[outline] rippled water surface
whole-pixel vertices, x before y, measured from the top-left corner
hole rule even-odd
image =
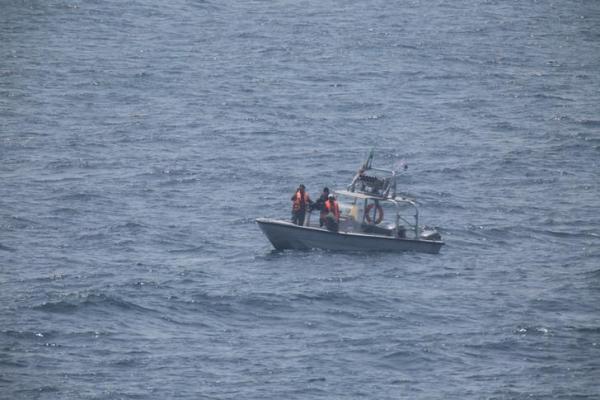
[[[224,1],[72,1],[0,0],[0,398],[15,399],[312,399],[598,399],[600,369],[600,3],[592,0],[542,1]],[[423,223],[438,227],[447,243],[439,255],[274,251],[253,220],[261,216],[289,218],[291,194],[301,181],[314,198],[323,186],[345,187],[370,147],[377,148],[375,164],[384,167],[404,159],[410,167],[401,179],[402,191],[418,198]]]

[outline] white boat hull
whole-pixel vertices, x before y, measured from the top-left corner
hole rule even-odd
[[[410,251],[437,254],[444,244],[442,241],[398,238],[387,236],[345,232],[332,232],[322,228],[295,225],[290,222],[259,217],[256,221],[263,232],[275,248],[279,250],[288,249],[297,249],[302,250],[316,248],[339,251],[368,251],[391,252],[401,252]]]

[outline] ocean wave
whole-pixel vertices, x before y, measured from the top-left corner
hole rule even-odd
[[[1,330],[0,333],[8,338],[16,339],[35,340],[46,339],[56,337],[59,333],[56,331],[43,331],[45,332],[37,331],[22,331],[12,330]]]
[[[63,215],[76,215],[81,214],[80,210],[68,207],[59,207],[50,211],[50,213],[54,214]]]
[[[511,351],[518,346],[518,344],[515,338],[506,337],[502,337],[495,341],[486,340],[478,343],[468,343],[463,346],[467,349],[471,349],[475,350],[477,354],[484,354],[490,351],[502,351],[500,352]],[[518,333],[516,329],[514,333]]]
[[[197,177],[192,177],[194,178],[184,178],[170,179],[167,181],[162,182],[159,184],[161,187],[165,187],[178,185],[185,184],[183,185],[195,184],[202,181],[202,179]]]
[[[186,307],[201,308],[204,312],[221,317],[238,318],[247,315],[259,316],[263,318],[275,318],[279,319],[285,314],[293,311],[299,307],[307,306],[320,309],[330,317],[345,317],[354,318],[358,316],[357,309],[371,309],[372,300],[362,299],[340,293],[334,294],[330,293],[312,294],[297,293],[293,294],[259,293],[252,293],[232,295],[201,293],[197,293],[191,296],[191,300],[175,300],[179,303],[183,302]],[[173,315],[174,320],[183,319]],[[353,311],[345,311],[349,307],[353,308]]]
[[[320,306],[318,307],[331,306],[338,306],[343,308],[354,307],[366,309],[370,309],[375,299],[368,297],[355,296],[345,292],[335,291],[330,291],[328,292],[324,292],[302,293],[292,294],[290,300],[296,302],[304,304],[312,304]]]
[[[533,234],[537,235],[548,236],[561,239],[590,239],[598,241],[600,240],[600,237],[596,231],[588,230],[581,230],[575,229],[571,231],[559,231],[555,230],[539,229],[530,227],[526,229]]]
[[[567,325],[565,328],[568,332],[577,334],[578,335],[582,335],[590,340],[600,340],[600,324],[595,326],[593,325],[578,325],[580,326],[572,325]],[[596,343],[600,346],[600,342]]]
[[[496,240],[503,239],[511,239],[519,236],[517,234],[515,231],[517,227],[508,226],[502,227],[491,227],[477,226],[469,224],[466,229],[458,230],[456,231],[471,236],[475,236],[481,238],[492,239]]]
[[[112,238],[111,237],[111,236],[105,233],[101,232],[96,232],[92,233],[86,233],[78,235],[77,240],[82,241],[98,241],[108,239]]]
[[[569,312],[572,308],[574,306],[574,302],[567,298],[537,298],[529,301],[529,304],[537,310],[545,312]],[[579,309],[583,309],[581,303]]]
[[[137,231],[148,227],[144,224],[139,222],[132,221],[129,221],[110,226],[109,230],[112,231],[119,231],[123,230],[132,231],[130,230]]]
[[[406,370],[421,371],[429,365],[436,365],[438,370],[449,367],[453,369],[467,364],[464,357],[458,355],[454,356],[445,349],[441,348],[434,344],[430,346],[426,343],[415,341],[412,343],[406,343],[399,349],[383,354],[380,362],[388,368]]]
[[[246,217],[242,218],[239,218],[232,221],[231,221],[233,225],[252,225],[256,223],[254,217]]]
[[[176,254],[181,253],[181,254],[192,253],[202,253],[206,251],[207,247],[205,246],[193,246],[183,249],[176,249],[168,250],[168,253]]]
[[[588,271],[581,273],[580,274],[592,280],[600,280],[600,269],[593,269],[595,270]]]
[[[105,311],[112,309],[117,309],[125,311],[133,311],[150,312],[155,310],[144,307],[130,301],[124,300],[115,296],[111,296],[103,294],[86,294],[84,295],[74,295],[68,296],[63,300],[51,301],[32,307],[35,310],[49,313],[66,314],[72,314],[90,309],[95,309]]]
[[[586,127],[595,128],[600,128],[600,120],[589,120],[585,119],[587,120],[582,120],[576,121],[580,124]]]
[[[171,245],[176,248],[167,250],[168,253],[174,254],[199,253],[205,254],[208,253],[215,253],[226,248],[232,248],[228,245],[226,240],[220,240],[220,238],[202,238],[197,240],[192,244],[171,238],[171,240],[162,240],[161,243]]]
[[[600,120],[590,119],[583,119],[575,118],[569,115],[560,114],[562,115],[556,115],[553,119],[570,123],[574,125],[577,125],[590,128],[596,128],[600,127]]]
[[[519,327],[515,329],[514,333],[518,335],[525,336],[531,336],[529,335],[538,336],[543,336],[552,335],[552,333],[550,329],[542,326],[522,326],[524,327]]]
[[[40,224],[33,220],[27,218],[16,216],[11,216],[7,218],[4,218],[4,222],[0,226],[1,229],[11,230],[14,229],[18,229],[20,230],[32,227],[39,226]]]
[[[55,330],[31,331],[1,330],[0,334],[8,338],[22,340],[33,341],[43,343],[46,345],[52,345],[56,347],[56,344],[47,342],[50,340],[58,341],[59,340],[89,339],[91,338],[95,339],[101,337],[110,336],[113,334],[107,331],[92,331],[88,330],[76,331],[67,330],[63,331]]]
[[[13,248],[2,244],[1,242],[0,244],[0,251],[14,252],[17,250]]]
[[[87,202],[100,199],[105,199],[105,196],[95,193],[85,193],[82,192],[78,193],[71,193],[59,196],[54,198],[60,202],[77,201]]]
[[[29,363],[25,361],[21,360],[15,360],[7,359],[1,356],[0,361],[0,366],[2,366],[8,368],[25,368],[29,367]],[[2,379],[4,374],[0,376],[0,382],[4,381],[4,379]],[[6,380],[5,382],[11,382],[10,380]]]
[[[548,237],[558,239],[580,240],[585,239],[595,241],[600,240],[600,238],[596,232],[592,230],[584,230],[562,231],[536,228],[532,223],[527,225],[495,226],[482,226],[468,225],[467,229],[450,229],[449,232],[453,232],[453,236],[458,236],[458,240],[465,240],[465,237],[474,237],[492,241],[497,244],[506,244],[525,239],[541,241]]]
[[[569,102],[574,102],[575,100],[571,98],[568,98],[556,95],[553,95],[545,93],[539,93],[532,96],[534,97],[534,98],[546,100],[557,100]]]
[[[194,175],[198,172],[190,170],[192,169],[177,167],[172,167],[156,168],[157,167],[153,168],[153,174],[157,175],[178,176],[183,176]]]

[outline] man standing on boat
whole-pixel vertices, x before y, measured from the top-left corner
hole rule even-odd
[[[297,225],[304,225],[305,216],[307,208],[313,203],[308,195],[305,191],[305,186],[301,183],[293,196],[292,196],[291,200],[293,201],[292,216],[292,222]]]
[[[322,227],[325,221],[325,218],[327,213],[325,209],[325,203],[328,199],[329,193],[329,188],[325,186],[321,195],[317,201],[312,205],[311,210],[320,210],[319,226]]]
[[[324,210],[326,214],[325,220],[325,224],[328,230],[336,232],[338,231],[340,214],[338,202],[336,200],[333,194],[329,194],[328,199],[324,205]]]

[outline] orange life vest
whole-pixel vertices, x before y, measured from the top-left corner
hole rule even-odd
[[[333,201],[328,199],[324,204],[324,208],[327,213],[331,212],[332,213],[334,214],[336,220],[339,220],[340,213],[337,201],[333,200]]]
[[[306,192],[302,194],[300,191],[297,191],[294,197],[293,204],[293,210],[294,212],[298,211],[302,209],[306,209],[306,206],[310,204],[310,200],[309,196]]]

